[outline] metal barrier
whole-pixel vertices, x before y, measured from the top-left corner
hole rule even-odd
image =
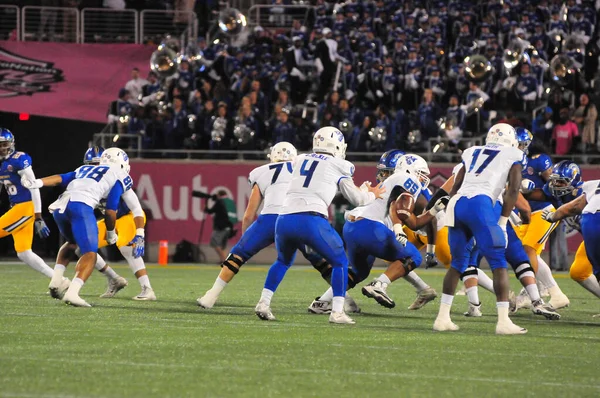
[[[22,8],[21,13],[21,33],[20,40],[25,41],[41,41],[64,42],[78,43],[80,38],[79,35],[79,13],[78,8],[27,6]]]
[[[0,5],[0,40],[9,40],[13,41],[16,40],[20,40],[21,31],[20,20],[20,11],[18,7],[14,5]]]
[[[81,43],[139,43],[139,20],[137,11],[128,9],[122,10],[99,8],[86,8],[81,11]]]
[[[126,141],[130,144],[125,146],[120,145],[118,146],[127,151],[130,158],[138,158],[142,157],[142,152],[140,149],[142,146],[142,141],[143,137],[139,134],[115,134],[110,132],[112,129],[112,125],[108,124],[100,133],[94,134],[92,145],[99,145],[105,148],[109,148],[120,142]],[[137,145],[132,145],[133,142]]]
[[[165,35],[169,34],[179,37],[182,33],[187,31],[188,40],[195,42],[198,35],[198,21],[196,13],[191,11],[154,10],[143,10],[140,14],[140,21],[141,43],[144,44],[150,42],[159,43]]]
[[[266,29],[275,29],[290,30],[293,19],[300,19],[302,23],[305,26],[312,14],[314,17],[315,8],[314,6],[306,5],[253,5],[248,11],[248,18],[251,26],[256,26],[258,25]]]

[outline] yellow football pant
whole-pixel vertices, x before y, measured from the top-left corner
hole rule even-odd
[[[436,234],[436,245],[435,254],[439,262],[443,264],[445,268],[449,268],[451,263],[451,257],[450,248],[448,242],[448,227],[442,227]],[[404,225],[403,229],[410,243],[414,244],[419,250],[428,244],[427,236],[418,234],[408,228]]]
[[[127,245],[134,239],[136,232],[136,227],[133,214],[131,212],[126,215],[121,217],[116,220],[115,229],[118,235],[118,239],[116,244],[119,248]],[[102,220],[97,222],[98,226],[99,236],[98,235],[99,248],[108,246],[106,239],[106,228],[105,221]],[[146,221],[146,217],[144,213],[144,225]]]
[[[527,225],[521,225],[516,231],[519,238],[524,246],[528,246],[534,249],[539,256],[542,252],[546,242],[553,230],[557,227],[559,223],[549,223],[542,218],[542,212],[540,211],[531,214],[531,223]],[[554,210],[553,206],[551,210]]]
[[[20,253],[31,249],[32,245],[34,230],[34,209],[33,202],[30,201],[16,204],[8,211],[0,217],[0,238],[3,238],[9,235],[13,235],[14,247],[17,253]]]
[[[583,281],[593,274],[593,269],[592,265],[587,257],[584,242],[582,242],[577,250],[575,255],[574,260],[570,268],[570,277],[574,280],[578,282]]]

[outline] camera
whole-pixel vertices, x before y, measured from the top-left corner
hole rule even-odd
[[[208,199],[217,200],[217,195],[212,195],[204,192],[198,191],[192,191],[192,197],[196,197],[204,199]]]

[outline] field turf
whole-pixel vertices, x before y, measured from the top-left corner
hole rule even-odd
[[[414,299],[414,290],[402,280],[389,288],[398,305],[391,311],[353,291],[364,313],[355,316],[355,326],[329,325],[326,316],[309,315],[306,310],[312,299],[326,289],[324,283],[314,271],[302,267],[292,268],[274,298],[272,306],[277,322],[262,322],[253,313],[266,274],[266,267],[245,267],[221,297],[221,301],[210,311],[200,309],[194,300],[213,284],[218,267],[150,267],[149,274],[159,302],[132,302],[140,287],[125,266],[115,267],[131,284],[113,299],[98,299],[105,287],[105,278],[96,272],[81,293],[95,308],[70,308],[46,295],[47,280],[24,265],[0,265],[0,397],[450,397],[600,397],[600,319],[591,316],[600,312],[600,302],[561,274],[557,279],[571,300],[571,307],[562,311],[562,321],[545,321],[524,310],[513,317],[516,323],[529,329],[526,336],[494,336],[495,312],[492,294],[481,292],[484,317],[470,320],[460,315],[466,308],[466,297],[456,297],[453,318],[462,330],[452,333],[435,333],[431,330],[439,299],[417,312],[405,309]],[[440,292],[443,270],[421,271],[421,276]]]

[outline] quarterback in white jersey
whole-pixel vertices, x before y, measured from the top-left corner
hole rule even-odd
[[[436,331],[458,330],[458,326],[450,320],[450,310],[459,278],[469,265],[467,250],[469,241],[474,237],[479,249],[490,265],[494,276],[497,300],[498,318],[496,334],[524,334],[526,330],[514,324],[509,318],[509,285],[505,252],[507,241],[506,225],[517,199],[521,182],[521,174],[526,155],[518,147],[516,132],[512,126],[500,123],[491,127],[486,138],[486,145],[468,148],[463,152],[462,157],[464,167],[459,170],[450,193],[451,199],[446,210],[446,223],[449,227],[449,243],[451,248],[452,262],[444,280],[443,291],[439,313],[433,326]],[[506,186],[500,219],[494,211],[494,206],[500,194]]]
[[[593,273],[600,283],[600,180],[593,180],[584,183],[581,187],[582,191],[581,195],[572,201],[561,206],[554,212],[544,210],[542,217],[549,222],[554,222],[569,217],[581,214],[581,218],[580,225],[585,247],[585,251],[593,269]]]
[[[297,155],[297,152],[293,145],[287,142],[280,142],[272,147],[270,155],[271,163],[260,166],[251,171],[249,175],[249,182],[252,190],[242,223],[242,236],[239,241],[232,249],[225,261],[221,264],[222,268],[212,288],[196,301],[200,307],[207,309],[212,308],[223,290],[239,271],[240,267],[261,250],[274,243],[275,239],[275,226],[278,215],[282,210],[289,184],[292,178],[293,162]],[[301,245],[300,250],[304,255],[326,280],[331,272],[331,268],[327,261],[312,251],[308,251]],[[263,205],[260,215],[256,217],[261,204]]]
[[[275,320],[270,308],[271,299],[287,270],[293,263],[297,249],[307,245],[332,265],[331,284],[334,295],[329,321],[335,323],[355,323],[344,311],[344,297],[346,292],[348,261],[345,254],[343,241],[328,221],[328,209],[338,189],[354,205],[364,205],[380,197],[384,189],[377,187],[369,187],[368,192],[361,191],[353,182],[354,165],[344,160],[346,147],[343,134],[335,127],[324,127],[317,131],[313,138],[313,153],[296,157],[292,178],[282,210],[277,220],[275,230],[275,240],[278,253],[277,261],[270,267],[261,297],[255,309],[256,316],[264,320]]]
[[[92,272],[97,259],[98,241],[98,230],[94,210],[99,204],[101,200],[106,199],[105,221],[107,230],[106,239],[109,244],[115,244],[118,238],[115,231],[116,213],[121,198],[129,205],[134,206],[134,202],[140,202],[132,189],[132,180],[129,174],[129,158],[125,152],[117,148],[109,148],[102,154],[99,165],[89,165],[81,166],[73,172],[25,182],[23,183],[36,187],[61,185],[66,185],[66,191],[49,208],[63,236],[69,242],[77,244],[82,254],[77,264],[75,277],[62,300],[72,305],[77,306],[89,307],[89,304],[79,297],[79,291]],[[130,243],[138,257],[142,256],[144,251],[144,218],[139,216],[134,218],[137,230],[134,240]]]

